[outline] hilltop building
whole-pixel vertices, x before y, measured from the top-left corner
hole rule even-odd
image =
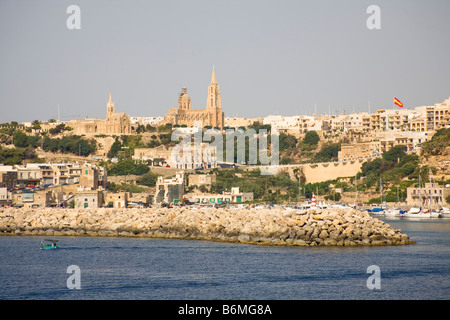
[[[124,112],[119,112],[119,113],[115,111],[115,104],[110,93],[109,97],[109,101],[107,103],[107,111],[105,120],[92,118],[87,118],[83,120],[71,120],[66,124],[73,129],[73,133],[79,135],[85,134],[86,135],[98,135],[102,134],[106,135],[121,134],[131,134],[131,121],[129,116]]]
[[[210,126],[213,128],[217,127],[222,130],[224,127],[225,120],[221,102],[220,91],[216,78],[214,67],[213,66],[212,77],[208,90],[208,97],[205,109],[191,109],[191,99],[185,87],[183,87],[178,99],[178,109],[174,108],[170,109],[164,117],[164,119],[161,124],[169,123],[173,125],[185,125],[188,127],[193,127],[196,122],[201,122],[203,126]]]

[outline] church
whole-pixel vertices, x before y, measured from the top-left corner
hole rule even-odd
[[[84,134],[89,135],[89,134],[100,135],[131,134],[131,124],[130,117],[124,112],[119,113],[115,112],[115,104],[110,93],[109,97],[109,101],[107,103],[107,111],[105,120],[99,119],[87,118],[83,120],[73,120],[69,121],[68,126],[72,127],[74,133],[80,135]]]
[[[223,130],[225,121],[224,112],[222,111],[222,107],[219,87],[216,80],[215,70],[213,66],[212,77],[208,89],[208,95],[205,109],[191,109],[191,99],[185,87],[183,88],[178,100],[178,109],[172,107],[165,116],[161,124],[169,123],[173,125],[185,125],[188,127],[193,127],[196,123],[201,122],[203,127],[209,126]]]

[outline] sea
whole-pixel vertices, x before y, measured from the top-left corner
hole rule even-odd
[[[252,245],[209,241],[114,237],[76,237],[66,236],[56,237],[61,248],[56,250],[40,250],[40,243],[47,237],[25,236],[0,236],[0,300],[243,300],[446,300],[450,298],[450,219],[406,220],[388,220],[380,218],[409,236],[417,244],[400,246],[350,247],[292,247]]]

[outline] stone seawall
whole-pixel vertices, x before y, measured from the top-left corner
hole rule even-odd
[[[321,245],[332,246],[377,245],[401,245],[415,243],[399,230],[395,230],[388,224],[363,212],[351,209],[301,210],[257,209],[246,210],[228,209],[190,209],[184,208],[164,209],[54,209],[50,208],[40,209],[0,209],[0,235],[87,236],[123,236],[213,240],[270,245],[286,245],[309,246]]]

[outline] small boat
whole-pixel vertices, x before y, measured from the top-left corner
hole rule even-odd
[[[441,211],[439,211],[443,218],[450,218],[450,209],[446,207],[443,207],[439,210]]]
[[[46,250],[53,250],[58,249],[61,247],[56,243],[60,240],[45,239],[46,242],[41,241],[41,249]]]
[[[385,213],[383,208],[375,207],[377,208],[373,208],[371,212],[373,213],[371,214],[378,215],[384,215],[384,213]]]
[[[391,208],[385,211],[385,216],[390,217],[399,217],[404,216],[404,211],[398,208],[397,208],[393,207],[395,208]]]
[[[430,212],[430,217],[433,218],[442,218],[443,216],[440,212],[433,209],[433,210],[430,211],[429,214]]]

